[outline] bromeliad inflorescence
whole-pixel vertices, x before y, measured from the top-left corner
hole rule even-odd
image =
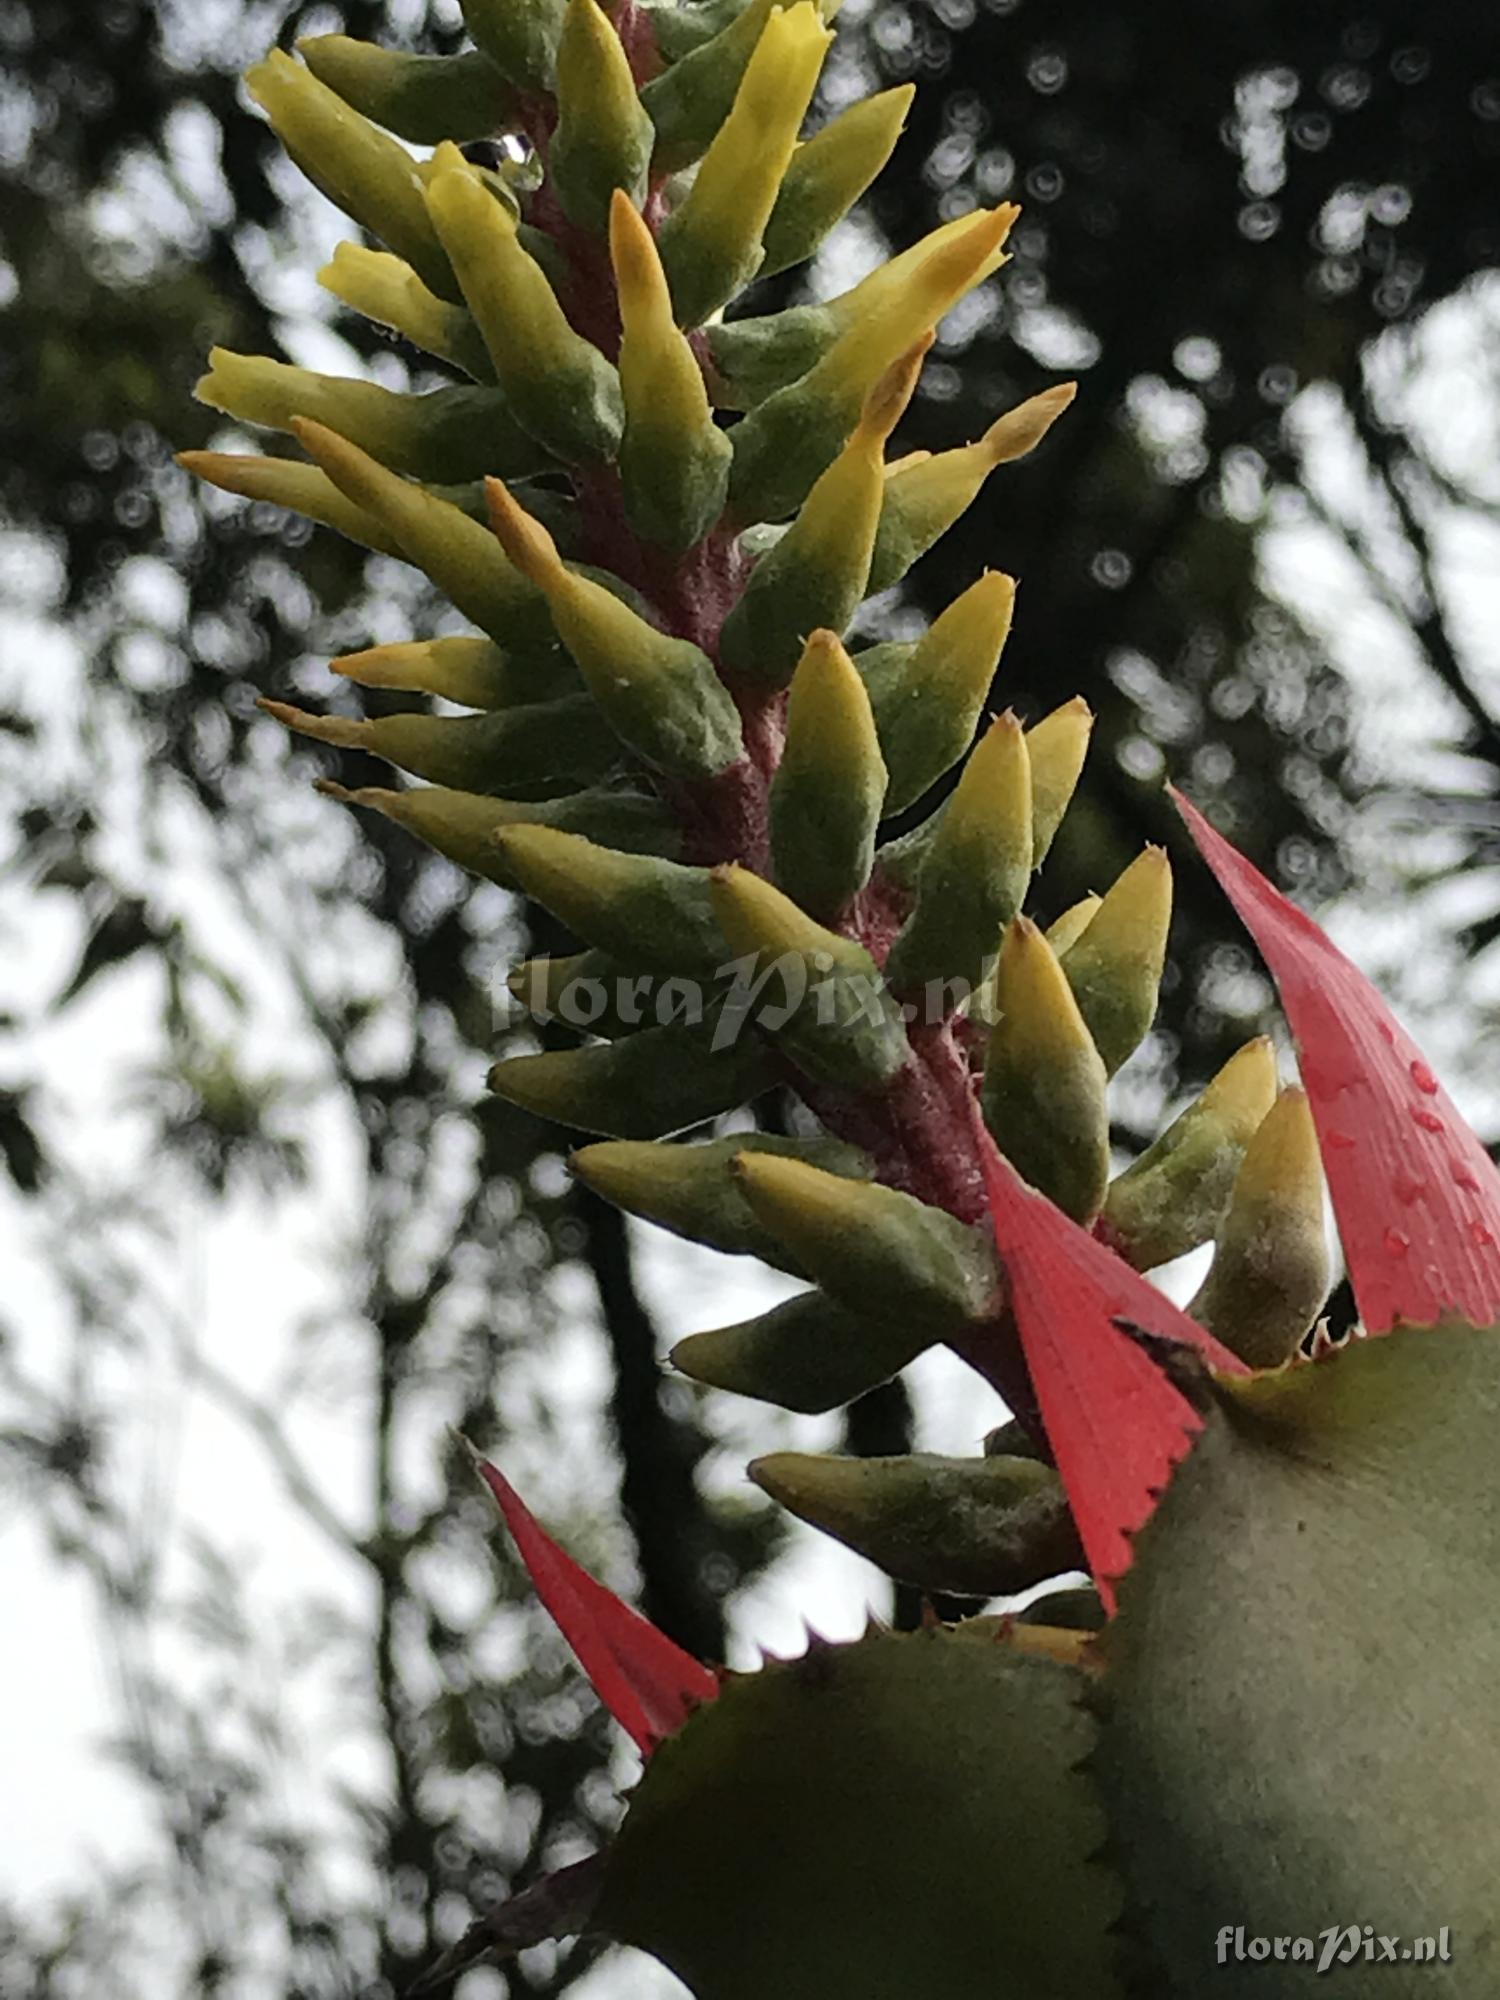
[[[1500,1381],[1500,1188],[1489,1160],[1362,977],[1186,806],[1191,829],[1267,955],[1300,1048],[1303,1088],[1280,1087],[1270,1042],[1249,1043],[1133,1167],[1112,1175],[1108,1084],[1152,1025],[1171,912],[1170,867],[1156,848],[1043,931],[1023,908],[1081,772],[1090,718],[1078,700],[1032,722],[987,709],[1016,594],[1003,573],[979,575],[916,641],[855,645],[854,623],[1066,409],[1072,385],[1045,389],[969,445],[899,457],[891,444],[940,320],[1003,265],[1012,207],[961,214],[830,300],[736,317],[750,283],[810,256],[890,156],[911,92],[884,91],[804,137],[834,7],[468,0],[469,53],[420,59],[323,36],[252,71],[249,87],[300,167],[381,248],[345,243],[320,276],[334,296],[428,358],[442,385],[399,391],[218,351],[198,393],[232,418],[288,434],[304,456],[189,453],[191,468],[228,491],[285,505],[427,573],[470,629],[355,652],[333,664],[355,684],[437,696],[446,707],[356,719],[265,705],[304,736],[381,756],[423,784],[326,792],[395,819],[463,867],[543,903],[580,947],[511,973],[521,1006],[588,1039],[500,1064],[491,1083],[510,1104],[600,1136],[573,1158],[580,1178],[625,1209],[722,1250],[766,1257],[807,1287],[759,1319],[690,1336],[672,1359],[693,1380],[809,1412],[837,1409],[944,1342],[1002,1391],[1019,1421],[984,1457],[862,1460],[779,1453],[751,1468],[768,1492],[916,1586],[989,1598],[1052,1585],[1024,1615],[865,1639],[733,1676],[691,1660],[550,1544],[495,1469],[483,1468],[535,1581],[601,1694],[650,1761],[613,1848],[482,1923],[472,1948],[495,1955],[588,1926],[646,1946],[704,1996],[1107,1995],[1303,1990],[1304,1958],[1206,1971],[1226,1919],[1297,1939],[1366,1909],[1390,1932],[1451,1928],[1462,1962],[1349,1977],[1349,1992],[1487,1992],[1500,1973],[1493,1900],[1500,1751],[1486,1706],[1500,1659],[1493,1605],[1500,1518],[1489,1455]],[[1311,1334],[1328,1288],[1324,1169],[1365,1327],[1343,1346]],[[713,1121],[777,1089],[793,1100],[792,1136],[712,1134]],[[1184,1313],[1141,1274],[1212,1242],[1210,1274]]]

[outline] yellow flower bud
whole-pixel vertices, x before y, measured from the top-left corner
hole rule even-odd
[[[318,282],[345,305],[380,325],[388,327],[424,351],[459,368],[479,382],[493,382],[495,370],[467,308],[447,302],[430,291],[407,262],[389,253],[346,242],[337,245],[332,259],[318,272]]]
[[[569,464],[610,458],[615,451],[623,421],[617,373],[595,346],[573,330],[542,268],[519,242],[516,222],[471,174],[455,170],[436,173],[427,188],[428,208],[493,361],[497,378],[517,419],[532,436]]]
[[[820,242],[860,197],[885,165],[899,137],[915,93],[915,84],[905,84],[852,104],[793,152],[763,234],[763,256],[758,275],[768,277],[812,255]]]
[[[1075,696],[1032,727],[1027,738],[1032,773],[1034,866],[1041,867],[1074,793],[1085,760],[1093,724],[1093,715],[1083,697]]]
[[[1018,916],[1007,931],[996,976],[995,999],[999,1019],[988,1044],[982,1090],[983,1115],[1001,1149],[1021,1175],[1078,1222],[1090,1223],[1105,1200],[1110,1161],[1107,1079],[1103,1061],[1057,959],[1043,934],[1026,918]]]
[[[832,919],[869,880],[887,776],[865,687],[836,634],[819,629],[809,636],[791,683],[787,712],[785,749],[771,788],[771,837],[774,871],[781,886],[812,914]]]
[[[245,74],[246,89],[262,108],[292,159],[329,199],[411,265],[428,288],[448,301],[459,298],[456,280],[427,215],[418,165],[397,140],[382,132],[306,68],[279,50]]]
[[[320,468],[293,459],[204,451],[178,453],[176,462],[193,476],[236,496],[281,507],[331,528],[360,545],[398,559],[406,555],[403,546],[374,515],[347,497]]]
[[[700,540],[723,510],[732,449],[729,437],[715,425],[699,362],[673,316],[669,289],[652,233],[625,195],[617,190],[611,207],[610,246],[623,325],[618,368],[625,409],[625,427],[619,457],[624,504],[631,525],[644,537],[679,553]]]
[[[685,328],[698,325],[752,279],[762,259],[761,239],[832,37],[809,0],[785,10],[772,9],[738,88],[732,108],[705,155],[687,195],[667,219],[661,234],[661,258],[669,277],[677,322]]]
[[[403,138],[418,144],[436,144],[445,139],[462,141],[486,137],[505,127],[516,113],[516,97],[487,58],[475,51],[452,56],[427,56],[395,51],[337,33],[299,39],[296,48],[314,75],[362,114]]]
[[[1062,960],[1063,969],[1110,1075],[1116,1072],[1148,1032],[1155,1015],[1166,950],[1172,903],[1171,867],[1162,849],[1150,846],[1118,877],[1086,930]]]
[[[568,0],[557,57],[557,124],[548,154],[548,172],[567,215],[579,226],[601,234],[608,221],[612,196],[620,190],[637,209],[644,200],[654,135],[651,119],[639,100],[627,57],[612,21],[595,0]]]
[[[734,701],[700,648],[659,631],[597,582],[565,567],[547,530],[515,502],[500,480],[486,482],[495,534],[518,570],[545,594],[557,630],[601,708],[620,737],[656,768],[681,777],[707,777],[723,770],[743,756],[743,735]]]

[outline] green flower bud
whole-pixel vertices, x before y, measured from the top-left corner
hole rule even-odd
[[[1006,208],[973,213],[928,239],[921,256],[903,266],[895,283],[887,266],[832,345],[804,376],[762,400],[735,429],[730,491],[733,513],[743,523],[784,518],[798,506],[819,474],[838,453],[856,424],[865,397],[884,372],[930,333],[948,310],[993,268],[1017,210]]]
[[[490,61],[477,51],[451,56],[427,56],[391,51],[338,33],[300,39],[295,47],[314,76],[369,119],[412,143],[434,145],[445,139],[464,141],[490,136],[513,123],[518,101]]]
[[[925,1590],[986,1597],[1017,1593],[1083,1563],[1081,1548],[1058,1473],[1032,1459],[1001,1457],[966,1458],[921,1454],[867,1459],[779,1451],[751,1462],[749,1477],[787,1510],[851,1548],[895,1578]]]
[[[806,374],[844,334],[870,316],[889,312],[907,293],[914,276],[939,252],[970,239],[975,220],[972,213],[945,224],[871,272],[853,288],[828,302],[788,308],[780,312],[713,326],[707,330],[707,342],[714,373],[715,401],[725,408],[750,409]],[[996,244],[980,262],[975,283],[988,276],[1006,260]],[[1019,209],[1000,210],[1007,228]]]
[[[640,95],[657,131],[653,166],[656,172],[675,172],[702,157],[730,117],[740,86],[772,13],[778,10],[778,0],[753,0],[717,34],[688,53],[643,87]],[[833,18],[841,0],[820,0],[819,13],[825,23]]]
[[[852,104],[792,154],[763,233],[763,256],[757,275],[766,278],[808,258],[875,179],[893,152],[915,93],[915,85],[905,84]]]
[[[210,352],[210,372],[197,381],[196,399],[242,421],[290,433],[297,417],[309,418],[327,426],[395,471],[423,480],[460,482],[494,472],[516,477],[545,468],[551,461],[516,423],[497,391],[479,387],[453,387],[420,394],[401,394],[374,383],[312,372],[259,356],[244,356],[217,347]]]
[[[516,826],[496,836],[504,861],[527,894],[547,908],[583,941],[639,968],[708,977],[720,970],[729,954],[714,912],[708,870],[598,846],[576,836],[535,826]]]
[[[744,755],[738,710],[706,655],[689,642],[664,635],[598,583],[564,567],[548,532],[520,508],[499,481],[490,481],[489,490],[495,533],[516,565],[544,593],[558,631],[600,707],[619,736],[657,769],[682,778],[708,777],[726,769]]]
[[[258,704],[278,721],[300,734],[332,746],[367,751],[430,783],[466,792],[547,794],[604,778],[618,758],[619,745],[589,697],[580,695],[510,710],[454,717],[414,712],[364,719],[311,714],[266,698]]]
[[[1213,1266],[1189,1308],[1190,1314],[1253,1368],[1273,1369],[1289,1361],[1322,1308],[1330,1283],[1322,1172],[1316,1133],[1304,1092],[1293,1086],[1283,1091],[1250,1139],[1216,1243]]]
[[[1144,1038],[1154,1020],[1170,925],[1172,890],[1170,865],[1162,849],[1149,846],[1117,879],[1085,931],[1060,962],[1109,1074],[1113,1075]]]
[[[734,1164],[751,1211],[829,1295],[855,1313],[872,1313],[886,1319],[907,1318],[912,1325],[944,1337],[991,1314],[1000,1278],[987,1233],[895,1189],[829,1174],[797,1160],[746,1151]]]
[[[1034,866],[1040,869],[1073,796],[1085,760],[1094,716],[1082,697],[1074,697],[1034,725],[1026,736],[1032,777]],[[1069,944],[1060,942],[1055,947],[1061,957]]]
[[[854,659],[866,680],[889,776],[885,811],[894,814],[912,803],[961,758],[971,745],[1012,622],[1015,582],[999,572],[986,572],[938,617],[923,638],[907,652],[877,648]]]
[[[759,560],[720,633],[720,658],[726,669],[762,684],[785,686],[795,670],[806,633],[821,626],[841,633],[863,598],[882,492],[884,444],[911,398],[930,339],[924,338],[875,383],[851,439],[814,484],[790,530]]]
[[[477,637],[453,636],[435,639],[379,645],[331,660],[330,670],[364,687],[421,692],[472,708],[498,710],[558,697],[578,690],[572,663],[556,644],[524,654],[507,653],[491,641]]]
[[[748,1321],[687,1336],[669,1355],[675,1368],[696,1382],[776,1404],[798,1413],[819,1414],[844,1406],[898,1374],[937,1340],[935,1335],[914,1328],[911,1322],[850,1313],[818,1289],[800,1294]]]
[[[507,559],[493,534],[449,503],[408,482],[324,426],[297,418],[292,427],[301,445],[347,497],[378,520],[395,539],[406,559],[422,569],[463,615],[497,640],[545,629],[542,599]]]
[[[608,223],[612,197],[618,189],[638,209],[645,200],[654,135],[653,125],[637,94],[628,59],[611,19],[594,0],[568,0],[557,58],[557,124],[548,153],[548,173],[567,216],[582,228],[602,234]]]
[[[810,635],[792,680],[787,710],[785,748],[770,790],[772,858],[777,881],[795,901],[819,918],[833,919],[869,880],[886,782],[872,711],[863,683],[835,633],[819,630]]]
[[[976,444],[933,455],[923,455],[892,469],[886,485],[869,586],[872,592],[882,591],[899,580],[917,559],[936,543],[972,504],[991,471],[1030,452],[1074,399],[1077,384],[1067,383],[1048,390],[1000,418]]]
[[[321,192],[412,266],[424,284],[441,298],[455,301],[460,297],[454,275],[427,216],[421,175],[415,162],[399,142],[380,130],[304,67],[279,50],[245,74],[246,91],[264,111],[291,158]]]
[[[610,246],[623,325],[618,367],[625,408],[625,427],[618,458],[626,516],[638,534],[676,553],[699,542],[723,511],[732,449],[728,436],[715,425],[699,362],[674,319],[665,274],[649,228],[624,195],[617,192],[611,212]]]
[[[376,517],[346,496],[320,468],[296,460],[234,453],[189,451],[178,454],[176,462],[193,476],[224,491],[254,501],[282,507],[335,530],[360,546],[400,559],[406,554],[402,545]]]
[[[694,4],[682,5],[679,0],[646,0],[645,11],[649,17],[654,41],[669,66],[678,64],[696,49],[733,24],[745,10],[751,0],[694,0]]]
[[[1019,910],[1030,879],[1032,863],[1032,811],[1030,770],[1025,738],[1015,715],[1008,711],[993,723],[969,760],[917,874],[917,903],[886,960],[886,978],[894,990],[907,994],[932,981],[957,980],[972,988],[1000,935]]]
[[[785,10],[772,9],[741,80],[730,113],[712,141],[683,200],[667,218],[660,236],[661,259],[669,280],[678,325],[696,327],[752,280],[762,260],[761,241],[831,38],[809,0]]]
[[[517,420],[540,443],[569,465],[612,458],[624,423],[618,374],[596,347],[573,330],[543,270],[519,242],[516,223],[471,174],[455,170],[434,174],[426,192],[429,211],[490,353],[499,382]]]
[[[338,245],[331,260],[318,272],[318,282],[345,305],[379,325],[388,327],[422,350],[457,367],[480,383],[493,383],[495,370],[467,308],[440,299],[425,286],[410,265],[394,255],[346,242]]]
[[[810,1077],[840,1088],[861,1091],[888,1083],[909,1055],[905,1031],[872,958],[860,944],[823,928],[780,891],[748,869],[734,865],[712,871],[714,907],[733,956],[749,961],[754,971],[753,987],[741,1006],[755,1008],[755,1019]]]
[[[1088,1224],[1103,1206],[1110,1166],[1106,1069],[1057,959],[1040,930],[1022,916],[1007,931],[997,971],[995,998],[999,1019],[988,1044],[981,1099],[985,1120],[1001,1149],[1020,1174],[1077,1221]]]
[[[565,0],[460,0],[464,21],[470,37],[503,77],[525,95],[546,94],[552,90],[564,15]]]
[[[496,837],[503,829],[520,825],[593,839],[610,837],[637,853],[675,853],[680,845],[680,835],[658,800],[602,786],[549,801],[512,801],[435,786],[398,790],[368,787],[349,790],[329,780],[320,780],[316,789],[339,802],[378,811],[469,872],[508,888],[522,887]]]
[[[1277,1098],[1276,1060],[1270,1040],[1262,1036],[1243,1047],[1142,1156],[1112,1183],[1103,1212],[1111,1241],[1135,1268],[1147,1271],[1185,1254],[1215,1235],[1226,1213],[1246,1149]]]
[[[647,1028],[615,1041],[504,1061],[490,1071],[490,1088],[505,1101],[566,1126],[617,1138],[650,1139],[686,1129],[740,1106],[770,1087],[774,1079],[761,1049],[748,1039],[717,1049],[705,1030],[676,1026]]]
[[[777,1265],[789,1262],[779,1243],[763,1229],[748,1206],[731,1167],[742,1151],[769,1152],[806,1161],[824,1170],[856,1178],[869,1178],[873,1170],[867,1155],[835,1139],[793,1139],[763,1135],[741,1134],[701,1144],[665,1146],[652,1143],[610,1142],[586,1147],[571,1158],[570,1169],[591,1189],[616,1205],[685,1237],[729,1254],[753,1255]]]
[[[693,997],[681,988],[664,987],[653,975],[638,975],[602,951],[591,949],[576,954],[541,956],[524,962],[507,974],[507,990],[532,1017],[549,1022],[557,1021],[605,1040],[630,1035],[648,1026],[667,1026],[700,1020],[701,991]]]

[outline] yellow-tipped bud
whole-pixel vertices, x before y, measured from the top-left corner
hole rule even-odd
[[[551,461],[517,425],[496,390],[476,387],[441,389],[421,394],[401,394],[371,382],[324,374],[216,347],[210,351],[210,370],[194,386],[196,399],[239,420],[290,433],[297,417],[309,418],[329,427],[394,470],[422,480],[454,483],[477,479],[494,470],[521,476],[544,469]]]
[[[367,751],[432,784],[464,792],[490,793],[559,791],[605,777],[618,750],[615,740],[587,695],[508,711],[454,717],[411,712],[366,719],[312,714],[265,698],[258,705],[276,720],[297,733],[335,747]]]
[[[1083,932],[1102,903],[1102,898],[1091,893],[1071,906],[1045,931],[1044,935],[1055,956],[1060,959]],[[992,1030],[1000,1019],[997,992],[999,956],[998,951],[968,1008],[968,1018],[978,1026]]]
[[[956,982],[955,999],[967,998],[997,940],[1019,910],[1029,882],[1032,863],[1032,811],[1030,770],[1025,736],[1014,714],[1008,710],[991,725],[971,756],[922,861],[917,878],[917,903],[886,960],[886,978],[896,992],[910,993],[928,984]],[[952,1010],[949,1000],[936,1009],[939,1017]]]
[[[1040,867],[1052,844],[1073,795],[1086,758],[1094,717],[1083,697],[1075,696],[1032,727],[1027,738],[1032,772],[1034,821],[1034,866]]]
[[[743,1152],[733,1166],[751,1211],[829,1295],[849,1308],[891,1319],[906,1316],[915,1327],[945,1332],[982,1317],[993,1305],[999,1277],[987,1235],[908,1195],[872,1182],[850,1180],[796,1160],[762,1152]]]
[[[1245,1151],[1278,1096],[1276,1061],[1271,1042],[1263,1036],[1244,1046],[1217,1074],[1204,1091],[1130,1168],[1112,1183],[1103,1213],[1113,1243],[1137,1269],[1148,1270],[1185,1254],[1213,1236],[1224,1218]]]
[[[894,583],[968,510],[993,469],[1028,454],[1075,397],[1077,384],[1069,382],[1043,392],[1001,418],[975,443],[909,464],[888,480],[871,571],[870,590],[882,590]]]
[[[461,0],[464,23],[473,41],[506,80],[522,92],[532,95],[549,93],[553,88],[565,0]]]
[[[729,1047],[715,1047],[710,1034],[689,1028],[653,1027],[611,1041],[573,1050],[516,1058],[498,1064],[489,1074],[490,1089],[507,1102],[568,1127],[622,1139],[652,1139],[676,1132],[743,1105],[770,1087],[774,1079],[762,1051],[748,1038]]]
[[[750,1321],[691,1335],[671,1351],[671,1363],[692,1380],[813,1415],[840,1408],[893,1377],[936,1341],[936,1336],[905,1321],[851,1313],[817,1289],[800,1294]]]
[[[493,841],[498,829],[526,816],[533,807],[435,785],[402,790],[373,787],[349,789],[327,779],[318,781],[317,790],[342,803],[379,812],[469,872],[509,888],[516,886]]]
[[[999,1019],[988,1044],[982,1090],[983,1115],[1003,1153],[1026,1179],[1077,1221],[1088,1223],[1100,1211],[1108,1182],[1110,1154],[1106,1069],[1054,952],[1037,926],[1020,916],[1007,931],[996,974],[995,997]]]
[[[822,357],[797,380],[765,397],[735,429],[730,499],[736,516],[744,522],[782,519],[793,510],[848,437],[868,390],[891,365],[929,335],[949,309],[993,268],[1017,210],[1006,208],[973,213],[934,235],[913,262],[899,260],[901,279],[875,287]],[[888,280],[893,266],[876,275]]]
[[[427,207],[494,364],[496,376],[519,423],[540,443],[569,464],[612,458],[624,422],[618,376],[599,350],[572,328],[544,271],[519,241],[517,223],[471,172],[455,169],[434,174],[427,187]]]
[[[583,941],[629,964],[670,974],[710,977],[725,964],[728,952],[714,912],[707,871],[650,856],[616,851],[571,834],[535,824],[512,826],[496,834],[497,845],[510,872],[526,893],[554,914]]]
[[[859,1150],[832,1139],[799,1139],[740,1134],[706,1143],[667,1147],[645,1143],[615,1142],[588,1146],[572,1156],[569,1169],[588,1187],[616,1205],[676,1233],[731,1254],[750,1254],[784,1266],[788,1261],[780,1245],[758,1223],[747,1204],[732,1164],[743,1151],[763,1151],[800,1159],[823,1170],[855,1178],[870,1178],[872,1163]]]
[[[701,539],[723,510],[733,449],[728,435],[715,424],[700,365],[674,317],[666,278],[651,231],[624,194],[616,191],[610,212],[610,246],[623,325],[618,368],[625,409],[625,427],[619,455],[624,504],[631,524],[642,536],[679,553]]]
[[[318,272],[318,282],[345,305],[376,323],[389,328],[428,353],[455,365],[478,382],[492,382],[495,370],[467,308],[445,301],[429,290],[409,264],[390,253],[347,242],[337,245],[332,259]]]
[[[795,149],[781,183],[772,212],[763,233],[763,258],[758,274],[765,278],[807,258],[883,169],[900,135],[915,92],[914,84],[904,84],[850,105],[812,138]]]
[[[966,752],[973,740],[1013,618],[1015,580],[999,572],[986,572],[941,613],[915,647],[885,656],[891,667],[868,681],[890,779],[886,803],[887,813],[898,812],[915,801]]]
[[[319,780],[316,789],[343,803],[378,811],[417,836],[448,859],[476,875],[510,888],[521,887],[496,836],[508,828],[531,826],[589,840],[611,839],[662,854],[675,851],[679,836],[664,808],[653,798],[602,787],[547,801],[512,801],[435,786],[395,790],[373,787],[348,790],[330,780]]]
[[[771,842],[775,876],[792,897],[818,917],[833,918],[868,881],[887,779],[868,694],[837,634],[820,629],[809,636],[792,680],[787,709],[785,749],[771,788]]]
[[[1249,1141],[1217,1239],[1214,1261],[1207,1279],[1188,1310],[1252,1368],[1276,1368],[1289,1360],[1324,1304],[1330,1279],[1321,1164],[1315,1129],[1304,1092],[1291,1086],[1282,1092]]]
[[[824,928],[781,891],[746,868],[732,865],[713,870],[712,902],[732,954],[754,973],[747,990],[739,986],[729,1002],[743,1017],[752,1014],[764,1031],[775,1036],[809,1076],[845,1089],[870,1089],[888,1083],[908,1057],[904,1026],[894,1010],[873,960],[860,944]]]
[[[1090,892],[1070,906],[1047,928],[1046,937],[1055,954],[1061,959],[1083,934],[1102,905],[1102,897]]]
[[[307,69],[279,50],[246,73],[245,83],[250,96],[261,107],[293,160],[328,198],[410,264],[427,287],[444,299],[456,300],[459,295],[453,272],[428,219],[418,166],[398,141],[380,130]]]
[[[668,28],[659,31],[669,62],[667,69],[644,86],[641,93],[658,135],[653,165],[659,171],[674,173],[702,156],[730,117],[740,85],[778,0],[751,0],[719,30],[699,45],[674,56],[666,45],[671,29],[685,29],[690,13],[711,14],[711,8],[663,10],[662,17]],[[822,20],[832,20],[841,0],[819,0]]]
[[[1172,904],[1171,868],[1163,849],[1148,846],[1111,887],[1089,926],[1062,960],[1063,968],[1110,1076],[1116,1072],[1145,1036],[1154,1020],[1165,959]]]
[[[612,195],[619,190],[638,208],[644,199],[654,136],[650,118],[638,97],[629,62],[612,21],[595,0],[568,0],[557,56],[557,124],[548,154],[548,172],[566,213],[578,226],[601,234],[607,224]]]
[[[490,62],[476,51],[452,56],[426,56],[394,51],[338,33],[300,39],[296,48],[314,75],[365,116],[412,143],[433,145],[447,138],[462,141],[491,136],[516,115],[516,99]]]
[[[601,585],[564,567],[548,531],[522,508],[497,479],[486,486],[496,538],[514,564],[545,595],[558,632],[603,711],[619,736],[656,768],[681,777],[705,777],[724,770],[744,753],[738,710],[706,655],[692,643],[663,634]]]
[[[1082,1551],[1057,1471],[1033,1459],[1014,1457],[956,1458],[923,1453],[870,1459],[780,1451],[751,1462],[748,1476],[780,1505],[860,1553],[892,1577],[925,1590],[986,1597],[1017,1593],[1082,1562]]]
[[[508,560],[492,534],[453,505],[400,477],[323,425],[297,418],[292,427],[301,445],[349,500],[377,519],[398,544],[405,557],[423,570],[465,616],[497,640],[537,626],[540,603],[535,592]]]
[[[569,663],[555,646],[522,656],[508,654],[491,641],[477,637],[455,636],[380,645],[332,659],[330,670],[364,687],[423,692],[471,708],[496,710],[557,696],[577,690]]]
[[[205,451],[189,451],[178,454],[176,462],[193,476],[236,496],[284,508],[332,529],[364,547],[401,559],[406,554],[402,545],[374,515],[351,500],[318,467],[291,459]]]
[[[759,561],[720,634],[720,658],[728,669],[758,682],[784,686],[795,669],[806,633],[820,627],[841,633],[864,597],[870,556],[881,505],[884,445],[914,391],[931,337],[926,336],[873,383],[853,434],[830,466],[816,480],[790,530]]]
[[[732,108],[705,155],[686,197],[667,219],[661,235],[662,258],[670,280],[677,321],[684,327],[697,326],[752,279],[762,260],[761,240],[832,37],[809,0],[785,10],[773,8],[742,78]]]

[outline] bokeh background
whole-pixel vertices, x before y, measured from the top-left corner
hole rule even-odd
[[[332,706],[329,653],[430,631],[436,611],[410,570],[188,483],[173,448],[247,441],[190,399],[211,342],[406,384],[421,363],[338,312],[312,276],[347,226],[287,167],[236,81],[270,43],[337,29],[421,50],[458,44],[456,3],[288,7],[279,0],[4,0],[0,7],[0,771],[0,1212],[0,1548],[7,1604],[0,1725],[0,1991],[40,1999],[390,1995],[511,1885],[586,1850],[615,1817],[633,1766],[527,1594],[443,1428],[456,1423],[501,1456],[553,1530],[696,1653],[737,1662],[864,1615],[916,1616],[874,1573],[775,1520],[742,1478],[747,1455],[783,1443],[973,1449],[996,1409],[941,1362],[824,1424],[700,1394],[658,1367],[669,1339],[769,1303],[777,1280],[638,1231],[567,1180],[564,1135],[485,1102],[485,1067],[524,1031],[506,1023],[501,972],[537,942],[516,902],[312,795],[310,777],[374,778],[358,757],[297,749],[253,707],[259,691]],[[753,306],[830,293],[940,219],[1007,197],[1025,204],[1010,266],[947,321],[902,436],[908,449],[962,442],[1022,395],[1076,376],[1079,400],[1034,459],[999,474],[961,527],[870,615],[871,630],[913,631],[988,564],[1022,579],[998,695],[1034,715],[1081,689],[1100,716],[1091,773],[1039,890],[1049,916],[1171,831],[1160,781],[1181,781],[1397,997],[1482,1132],[1500,1134],[1500,276],[1500,46],[1485,6],[1309,0],[847,0],[818,115],[873,86],[915,78],[916,111],[879,190],[811,267],[765,286]],[[1185,859],[1163,1019],[1116,1091],[1123,1152],[1266,1015],[1269,990],[1202,872]],[[466,1977],[462,1997],[678,1993],[648,1963],[574,1946]]]

